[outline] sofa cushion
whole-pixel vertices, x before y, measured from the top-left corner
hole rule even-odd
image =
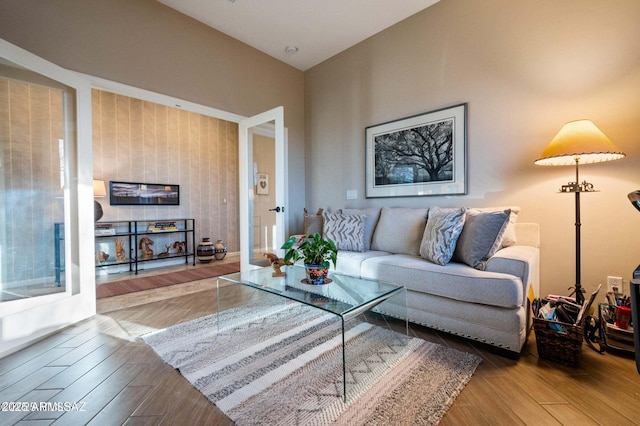
[[[324,211],[323,214],[323,231],[324,237],[334,241],[338,250],[355,251],[359,252],[364,251],[364,215],[346,215],[341,213]]]
[[[392,208],[384,207],[381,211],[379,220],[374,233],[371,248],[372,250],[383,251],[394,253],[419,255],[420,244],[427,220],[427,209],[398,208]]]
[[[440,265],[446,265],[451,259],[456,247],[456,243],[465,223],[465,208],[451,209],[452,208],[444,209],[437,207],[433,207],[429,209],[427,223],[425,227],[420,247],[420,256],[430,261]]]
[[[364,250],[371,250],[371,243],[374,231],[378,222],[380,214],[380,208],[369,208],[365,209],[342,209],[342,213],[350,215],[356,214],[365,215],[364,228]]]
[[[359,252],[347,251],[339,251],[338,256],[338,260],[335,266],[334,270],[339,273],[346,274],[344,275],[360,276],[362,262],[370,258],[382,256],[389,256],[391,253],[380,251],[370,251]]]
[[[502,211],[482,211],[479,209],[467,209],[465,224],[459,238],[453,256],[453,261],[464,263],[475,268],[480,269],[484,269],[484,262],[492,256],[502,246],[502,238],[509,221],[511,210],[509,209]]]
[[[308,235],[316,233],[322,234],[323,230],[323,220],[322,216],[323,210],[322,208],[318,209],[317,214],[310,214],[305,207],[304,212],[304,218],[303,222],[304,228],[304,235]]]
[[[429,262],[417,256],[402,255],[375,256],[362,261],[361,274],[363,278],[377,279],[403,286],[408,290],[422,292],[465,302],[475,303],[506,308],[515,308],[523,305],[525,299],[523,285],[518,277],[502,273],[481,271],[460,263],[450,263],[444,266]]]

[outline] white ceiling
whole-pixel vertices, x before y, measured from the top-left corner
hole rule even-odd
[[[162,3],[202,22],[267,54],[303,71],[310,68],[406,18],[438,2],[440,0],[157,0]],[[291,54],[284,52],[287,45],[299,48],[297,53]]]

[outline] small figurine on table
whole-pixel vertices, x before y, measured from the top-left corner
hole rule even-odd
[[[264,253],[264,257],[268,258],[273,269],[272,277],[285,277],[287,276],[286,272],[282,272],[281,269],[282,266],[291,265],[294,263],[290,262],[285,262],[284,259],[280,258],[276,255],[272,253]]]
[[[177,241],[173,243],[173,248],[178,250],[177,251],[176,254],[179,255],[183,255],[185,254],[184,249],[186,246],[186,241]]]
[[[116,253],[116,258],[117,262],[125,262],[126,258],[125,257],[125,252],[124,248],[125,240],[123,239],[115,239]]]
[[[141,253],[141,258],[144,259],[152,259],[153,257],[153,250],[149,247],[154,244],[153,240],[145,236],[141,238],[139,242],[138,247]]]

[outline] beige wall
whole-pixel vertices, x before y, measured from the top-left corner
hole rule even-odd
[[[308,209],[374,206],[488,206],[514,204],[522,206],[521,221],[539,222],[541,229],[541,292],[565,293],[574,280],[574,196],[556,193],[561,186],[574,178],[573,168],[536,166],[532,163],[565,122],[590,117],[628,156],[620,161],[584,166],[580,177],[593,183],[600,192],[582,195],[583,285],[590,290],[614,273],[629,281],[631,272],[640,261],[640,216],[626,199],[627,193],[640,187],[640,3],[636,0],[621,0],[611,3],[596,0],[532,1],[491,0],[445,0],[309,70],[305,74],[307,169],[306,205]],[[364,199],[365,183],[365,127],[453,105],[468,102],[468,196]],[[358,201],[346,200],[346,189],[358,189]]]
[[[285,125],[288,129],[290,194],[304,193],[304,77],[302,72],[171,9],[154,0],[58,0],[49,2],[37,0],[7,0],[0,3],[0,37],[12,43],[65,68],[245,116],[250,116],[281,105],[285,108]],[[304,200],[300,197],[289,196],[292,211],[302,210]]]
[[[194,218],[196,227],[196,241],[208,236],[213,241],[221,239],[226,243],[230,252],[239,252],[238,204],[238,125],[234,123],[94,89],[92,93],[92,117],[94,164],[94,176],[105,181],[121,181],[180,185],[180,206],[110,206],[107,198],[99,201],[103,207],[104,215],[101,221]]]

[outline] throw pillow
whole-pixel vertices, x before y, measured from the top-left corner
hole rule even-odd
[[[434,263],[441,265],[445,265],[451,260],[456,246],[456,242],[462,231],[465,221],[465,208],[451,209],[445,209],[437,207],[431,207],[429,210],[428,218],[420,247],[420,255],[424,258]]]
[[[352,251],[356,251],[360,252],[364,251],[364,215],[347,215],[340,213],[323,212],[324,227],[323,232],[325,238],[333,240],[339,250]]]
[[[503,248],[504,247],[515,245],[517,241],[516,238],[516,224],[518,215],[521,210],[520,206],[507,206],[503,207],[496,207],[480,208],[481,211],[486,212],[503,211],[509,209],[511,210],[509,221],[504,233],[501,244]]]
[[[365,216],[364,223],[364,250],[370,250],[371,246],[372,237],[378,221],[380,214],[380,208],[369,208],[360,210],[358,209],[342,209],[342,213],[349,215],[359,214]]]
[[[323,210],[322,208],[318,209],[317,213],[314,215],[309,214],[306,208],[304,210],[304,219],[303,224],[304,230],[304,234],[308,235],[316,233],[322,234],[323,230],[323,220],[322,216]]]
[[[502,239],[510,218],[511,210],[507,209],[503,211],[485,212],[479,209],[468,209],[466,213],[466,221],[455,250],[453,258],[454,261],[464,263],[477,269],[484,269],[485,261],[489,259],[497,250],[501,248]]]
[[[371,246],[372,250],[378,250],[390,252],[396,254],[402,254],[419,255],[420,243],[427,220],[427,209],[399,208],[390,208],[384,207],[381,211],[379,220],[374,233]]]

